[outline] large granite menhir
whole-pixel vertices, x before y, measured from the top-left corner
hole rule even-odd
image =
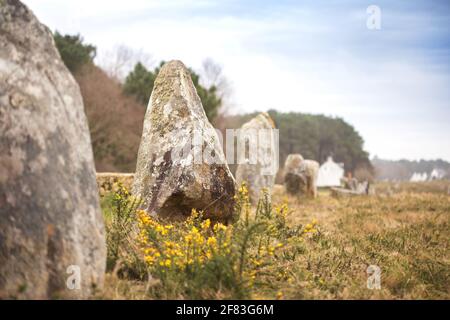
[[[87,122],[78,85],[63,63],[55,46],[50,30],[39,22],[28,8],[16,0],[1,0],[0,5],[0,298],[21,298],[36,299],[59,298],[85,298],[92,294],[94,287],[101,288],[104,277],[106,252],[103,219],[100,211],[93,156]]]
[[[206,217],[219,221],[228,221],[233,213],[233,199],[235,192],[235,182],[226,162],[218,136],[206,116],[199,97],[194,86],[189,71],[181,61],[170,61],[163,66],[157,76],[145,117],[142,137],[138,155],[136,171],[133,188],[133,193],[141,198],[144,202],[144,207],[149,214],[175,219],[183,219],[191,213],[192,208],[203,210]]]

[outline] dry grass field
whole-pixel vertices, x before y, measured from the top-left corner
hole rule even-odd
[[[272,205],[266,202],[257,209],[249,207],[244,188],[238,196],[240,219],[229,226],[210,226],[200,219],[172,225],[162,221],[143,221],[124,188],[114,185],[116,192],[102,192],[102,205],[107,223],[109,252],[109,268],[104,291],[98,292],[97,299],[226,299],[230,298],[245,299],[450,299],[450,182],[438,181],[425,183],[376,184],[376,195],[341,198],[332,198],[327,190],[320,190],[318,199],[309,199],[286,196],[283,186],[277,185],[273,191]],[[367,289],[368,265],[379,266],[381,273],[381,289]],[[131,227],[136,220],[140,221],[138,231]],[[126,218],[116,219],[117,211]]]

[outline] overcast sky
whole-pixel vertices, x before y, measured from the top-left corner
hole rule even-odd
[[[342,117],[359,131],[365,141],[365,148],[371,155],[389,159],[450,158],[450,1],[416,1],[412,0],[380,1],[308,1],[301,4],[297,1],[156,0],[117,1],[113,0],[24,0],[41,21],[52,29],[71,34],[80,33],[88,43],[96,44],[100,57],[118,45],[125,45],[137,50],[141,49],[151,55],[155,61],[177,59],[198,70],[204,58],[210,58],[222,65],[225,74],[232,84],[237,112],[264,111],[272,108],[277,110],[316,113]],[[367,28],[367,7],[374,4],[381,9],[381,29],[375,30]]]

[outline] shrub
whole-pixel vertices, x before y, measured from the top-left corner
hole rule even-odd
[[[129,97],[123,94],[121,85],[111,78],[101,69],[93,65],[86,65],[74,74],[79,85],[83,100],[88,121],[93,149],[96,168],[97,172],[134,172],[137,154],[141,137],[145,110],[133,97]]]
[[[143,278],[143,264],[138,253],[139,250],[135,241],[135,235],[137,233],[133,229],[136,211],[141,203],[139,199],[130,195],[129,191],[125,188],[121,182],[117,182],[112,185],[113,191],[105,196],[102,200],[102,204],[105,220],[107,247],[107,270],[110,271],[120,272],[120,274],[126,273],[134,277]]]
[[[192,217],[183,222],[170,222],[151,217],[139,210],[130,211],[131,229],[119,244],[119,256],[113,269],[121,271],[107,274],[104,289],[99,297],[111,299],[212,298],[218,299],[241,298],[270,299],[448,299],[449,293],[448,283],[449,273],[448,261],[449,233],[449,200],[443,189],[431,189],[426,185],[411,184],[412,189],[402,186],[394,194],[346,199],[335,199],[326,194],[313,201],[303,201],[285,194],[281,188],[273,188],[274,205],[264,194],[256,209],[249,205],[246,187],[240,188],[236,197],[235,220],[229,225],[221,225],[203,219],[201,212],[194,211]],[[113,202],[115,194],[121,193],[124,199],[132,201],[132,197],[119,189],[120,184],[113,184],[112,192],[101,198],[109,233],[123,224],[109,224],[112,217],[130,202]],[[382,270],[381,290],[367,289],[367,267],[374,264]],[[182,251],[190,249],[192,258],[183,259]],[[149,239],[146,243],[141,241],[141,231]],[[320,226],[313,217],[321,217]],[[108,236],[108,243],[116,237]],[[144,220],[142,226],[138,226],[140,220]],[[290,208],[284,203],[290,201]],[[219,243],[221,237],[226,239]]]
[[[292,263],[297,253],[301,252],[302,237],[313,236],[318,233],[314,223],[304,228],[298,227],[290,228],[286,222],[289,209],[286,203],[276,206],[271,205],[267,191],[264,191],[256,209],[251,208],[247,188],[243,183],[235,197],[235,219],[231,224],[226,225],[203,218],[203,212],[193,209],[190,217],[182,222],[171,222],[150,216],[143,210],[135,210],[137,201],[121,186],[112,194],[114,206],[111,214],[117,216],[108,223],[108,255],[110,264],[120,261],[125,266],[129,274],[137,274],[141,278],[148,274],[147,295],[159,299],[176,298],[203,299],[208,298],[231,298],[240,299],[251,298],[258,289],[271,284],[275,280],[286,280],[286,263]],[[133,211],[136,216],[138,230],[134,235],[129,223]],[[130,252],[130,242],[134,244],[134,252]],[[134,272],[128,270],[131,266],[135,267]],[[134,257],[138,257],[139,263],[135,262]],[[123,257],[132,254],[133,258]]]

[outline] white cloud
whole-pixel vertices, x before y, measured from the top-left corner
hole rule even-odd
[[[368,151],[381,157],[396,158],[442,157],[450,160],[450,128],[447,123],[450,117],[448,88],[450,80],[447,48],[431,52],[440,56],[440,61],[434,61],[431,53],[419,47],[428,40],[430,32],[442,32],[439,26],[430,26],[428,16],[413,12],[402,12],[387,5],[382,6],[383,23],[381,31],[368,31],[365,26],[365,6],[354,6],[298,8],[290,6],[277,6],[258,15],[241,8],[240,14],[226,9],[222,2],[181,0],[175,1],[153,1],[135,0],[127,5],[120,1],[87,1],[27,0],[27,4],[34,10],[42,22],[65,33],[81,33],[86,41],[97,45],[100,55],[121,43],[148,52],[157,60],[182,59],[189,67],[199,68],[203,59],[210,57],[222,64],[226,75],[232,84],[238,111],[243,112],[273,108],[283,111],[321,113],[340,116],[354,125],[366,141]]]

